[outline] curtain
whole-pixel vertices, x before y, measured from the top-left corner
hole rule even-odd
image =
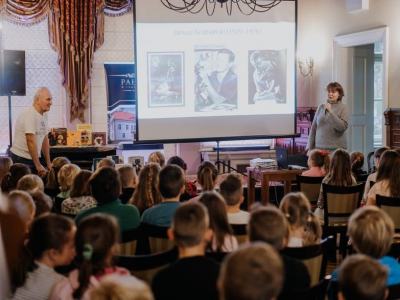
[[[79,119],[84,122],[84,111],[87,106],[92,65],[94,53],[104,42],[104,15],[117,16],[127,13],[132,9],[132,0],[0,0],[0,11],[4,9],[7,20],[22,25],[31,25],[41,21],[48,16],[49,34],[49,39],[51,46],[58,54],[58,61],[62,75],[63,85],[67,92],[70,105],[70,120]]]

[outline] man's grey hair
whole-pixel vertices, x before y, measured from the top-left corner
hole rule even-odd
[[[49,89],[46,87],[39,87],[34,96],[33,102],[35,103],[38,99],[39,101],[39,99],[42,94],[42,93],[46,91],[50,93]]]

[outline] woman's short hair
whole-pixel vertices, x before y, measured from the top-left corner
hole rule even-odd
[[[89,181],[90,186],[92,195],[98,203],[98,204],[102,204],[113,201],[117,199],[121,192],[121,185],[120,181],[119,176],[116,170],[110,167],[103,167],[97,170],[91,177]]]
[[[337,91],[339,94],[338,101],[341,101],[344,96],[344,90],[342,86],[337,82],[331,82],[327,85],[326,89],[328,92],[331,91]]]
[[[348,234],[352,241],[354,247],[357,252],[376,258],[380,258],[387,254],[390,249],[394,235],[394,224],[391,218],[387,214],[387,213],[375,206],[365,206],[355,211],[351,216],[349,220],[348,230]]]

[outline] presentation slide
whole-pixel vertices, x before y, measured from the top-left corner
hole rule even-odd
[[[272,21],[252,22],[252,16],[235,17],[235,22],[228,22],[223,18],[205,15],[203,20],[192,22],[187,18],[160,5],[158,14],[165,12],[169,17],[165,22],[156,22],[151,18],[140,16],[141,12],[146,13],[144,1],[136,1],[136,25],[135,29],[137,80],[137,132],[139,141],[179,140],[244,138],[291,135],[295,133],[295,43],[296,31],[294,3],[285,4],[289,15],[293,14],[292,19],[286,17],[281,20],[275,16]]]

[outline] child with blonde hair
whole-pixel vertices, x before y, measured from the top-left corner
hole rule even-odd
[[[304,194],[300,192],[301,193],[289,193],[283,198],[280,204],[280,209],[288,220],[289,226],[289,237],[287,247],[301,247],[320,243],[320,241],[322,234],[321,226],[319,220],[311,212],[311,204]]]
[[[125,164],[120,167],[119,167],[117,171],[118,171],[121,183],[122,191],[122,192],[119,197],[119,198],[123,204],[129,203],[128,202],[132,196],[138,183],[138,177],[136,171],[136,167],[135,169],[132,165],[126,164]]]
[[[27,174],[29,175],[25,175],[18,181],[17,186],[17,190],[24,190],[22,191],[32,192],[38,190],[44,192],[44,184],[42,179],[38,175],[32,174]]]
[[[165,157],[163,153],[159,151],[155,151],[150,154],[148,158],[148,163],[158,163],[161,168],[165,166]]]
[[[65,164],[67,165],[63,165],[59,171],[57,176],[59,185],[60,185],[60,193],[56,196],[63,199],[66,199],[70,197],[70,190],[72,186],[73,181],[76,175],[80,172],[80,167],[75,164]]]

